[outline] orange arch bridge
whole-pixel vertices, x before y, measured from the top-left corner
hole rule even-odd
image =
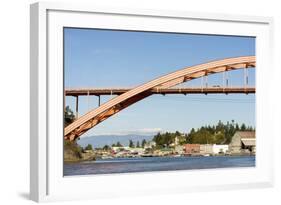
[[[150,81],[146,83],[136,87],[120,95],[115,97],[96,108],[88,112],[69,125],[64,129],[64,138],[68,140],[74,140],[83,134],[87,131],[108,118],[129,106],[151,95],[152,95],[151,89],[166,89],[191,80],[212,74],[234,70],[240,69],[244,69],[256,66],[256,61],[255,56],[243,56],[241,57],[229,58],[210,62],[202,64],[184,68],[160,77]]]

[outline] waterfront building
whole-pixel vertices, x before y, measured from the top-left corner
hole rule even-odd
[[[113,146],[112,149],[114,152],[120,152],[118,151],[128,150],[129,148],[130,147],[126,147],[120,146],[122,147],[117,146]]]
[[[200,144],[200,154],[204,155],[209,154],[213,154],[213,145],[211,144]]]
[[[200,152],[200,144],[187,144],[183,145],[185,146],[185,154],[199,154]]]
[[[235,133],[230,144],[229,145],[231,154],[240,154],[255,153],[256,149],[256,140],[255,131],[239,131]]]
[[[228,152],[229,150],[229,145],[220,145],[214,144],[213,147],[213,154],[224,154]]]
[[[131,148],[129,149],[130,153],[136,155],[140,155],[144,154],[145,149],[143,148],[139,148],[135,147],[137,148]]]
[[[175,146],[175,152],[178,154],[184,154],[184,146],[180,145],[176,145],[178,146]]]

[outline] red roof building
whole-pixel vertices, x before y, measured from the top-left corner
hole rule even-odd
[[[183,145],[185,146],[185,154],[191,154],[200,153],[200,144],[187,144]]]

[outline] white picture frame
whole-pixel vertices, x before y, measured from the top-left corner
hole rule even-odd
[[[271,74],[275,72],[272,64],[272,37],[273,19],[269,17],[248,16],[174,11],[140,10],[120,8],[98,8],[94,5],[59,3],[44,3],[31,4],[30,26],[31,80],[30,87],[30,114],[31,118],[30,137],[30,198],[38,202],[43,201],[102,198],[120,196],[165,193],[180,193],[190,191],[202,191],[212,189],[224,189],[260,187],[268,187],[273,185],[273,142],[274,134],[272,130],[268,129],[272,120],[273,108],[272,104],[273,94],[267,90],[272,86],[269,73],[265,72],[270,68]],[[63,39],[62,30],[65,26],[70,27],[99,28],[175,32],[184,32],[193,33],[256,36],[256,54],[258,70],[256,76],[257,101],[256,106],[257,116],[256,120],[257,150],[255,168],[216,169],[185,171],[123,174],[70,177],[63,177],[62,167],[63,163],[63,138],[58,139],[59,135],[63,137],[62,120],[61,116],[63,100],[63,60],[62,43]],[[107,183],[119,184],[119,189],[103,185]],[[189,183],[180,183],[182,177]],[[148,187],[146,181],[154,181]],[[131,181],[139,186],[130,186]],[[72,190],[74,186],[80,189]]]

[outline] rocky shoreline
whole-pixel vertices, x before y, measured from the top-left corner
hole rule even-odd
[[[96,160],[96,157],[93,150],[84,150],[76,143],[68,142],[64,142],[64,162],[73,162],[88,161],[92,161]]]

